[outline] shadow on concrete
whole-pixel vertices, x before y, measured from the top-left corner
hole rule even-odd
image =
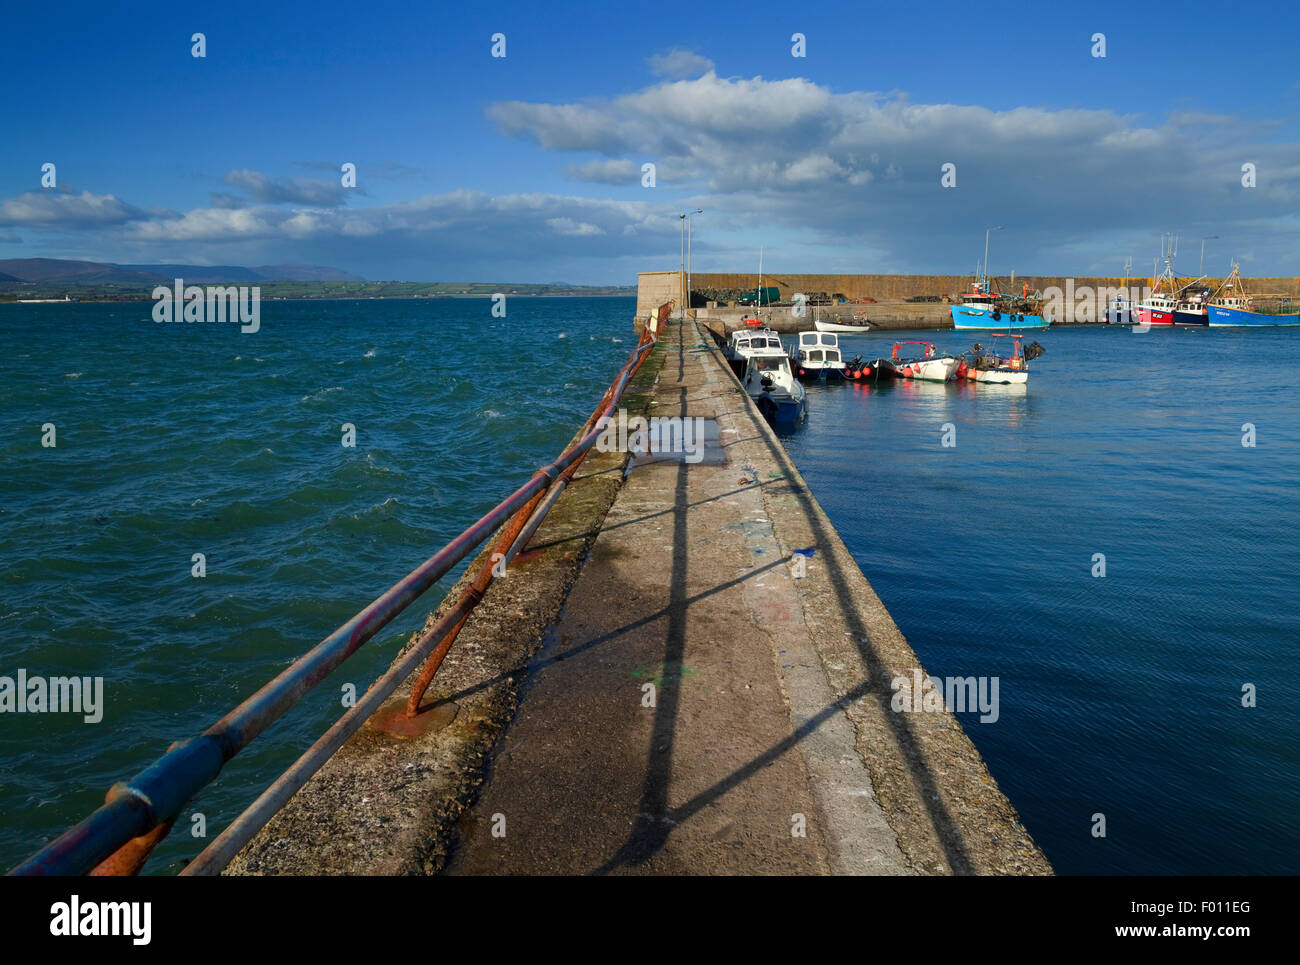
[[[857,700],[874,694],[890,727],[898,759],[906,762],[951,870],[956,874],[973,873],[961,830],[940,797],[938,781],[920,755],[915,733],[905,715],[891,712],[892,693],[871,683],[883,679],[884,663],[870,640],[870,633],[859,616],[851,587],[836,568],[827,567],[837,600],[866,668],[868,678],[784,739],[677,809],[668,809],[667,794],[672,771],[673,743],[680,692],[680,679],[664,678],[655,716],[642,795],[635,824],[625,844],[594,873],[607,874],[625,866],[642,864],[662,848],[674,825],[712,802],[797,744],[833,714]],[[680,665],[684,653],[686,614],[690,601],[686,594],[686,466],[680,466],[677,476],[668,632],[664,652],[665,664]],[[829,545],[832,539],[804,486],[788,485],[808,520],[818,547]],[[760,428],[759,433],[778,465],[790,467],[789,455]],[[685,355],[678,341],[678,381],[683,380]],[[758,429],[754,412],[748,413]]]

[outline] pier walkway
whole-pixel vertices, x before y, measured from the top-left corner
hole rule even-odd
[[[853,874],[1051,874],[1050,869],[954,716],[946,711],[906,713],[891,711],[892,679],[911,676],[921,665],[772,432],[739,387],[708,331],[689,319],[669,326],[628,403],[651,416],[713,419],[706,458],[696,463],[670,457],[635,465],[621,482],[626,456],[595,452],[506,578],[494,582],[435,681],[419,732],[400,733],[381,720],[355,736],[241,852],[226,873],[681,874],[774,873]]]
[[[920,666],[763,419],[737,387],[711,338],[690,321],[669,330],[650,415],[714,418],[725,462],[659,460],[632,470],[612,506],[549,643],[536,657],[518,714],[501,743],[487,782],[448,869],[452,873],[921,873],[1048,870],[953,718],[944,712],[925,721],[889,711],[889,676]],[[492,836],[493,816],[504,816],[505,836]],[[894,809],[898,831],[891,827],[882,804]],[[796,579],[797,550],[803,550],[803,577]],[[647,706],[646,682],[654,685],[654,706]]]

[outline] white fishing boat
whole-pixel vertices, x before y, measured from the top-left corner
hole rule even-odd
[[[1022,385],[1027,383],[1028,373],[1028,362],[1042,354],[1044,349],[1035,341],[1027,349],[1023,344],[1023,336],[1011,334],[997,333],[992,335],[993,339],[1006,338],[1011,340],[1005,356],[1000,354],[997,343],[987,351],[977,343],[969,354],[962,359],[957,372],[958,379],[994,384]]]
[[[852,334],[872,331],[871,325],[865,321],[853,324],[815,320],[815,328],[819,332]]]
[[[778,334],[766,328],[741,329],[731,333],[724,351],[725,356],[738,376],[743,375],[746,363],[752,354],[761,351],[775,350],[784,353],[784,347]]]
[[[793,371],[801,379],[825,380],[842,378],[845,366],[839,347],[837,334],[815,331],[800,333],[798,344],[791,347],[789,354]]]
[[[746,364],[742,385],[765,417],[772,421],[791,422],[804,418],[806,402],[806,391],[793,374],[788,357],[779,349],[765,348],[751,353]]]
[[[940,354],[932,342],[925,341],[906,341],[893,345],[891,359],[879,359],[872,365],[880,374],[897,378],[916,379],[927,381],[945,382],[954,376],[958,368],[960,360],[954,356]],[[900,349],[905,345],[918,345],[924,347],[921,355],[900,358]]]

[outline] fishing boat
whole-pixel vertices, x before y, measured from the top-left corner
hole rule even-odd
[[[1024,336],[1007,333],[992,333],[992,339],[1010,339],[1009,343],[995,344],[987,351],[978,343],[962,357],[957,370],[957,378],[977,382],[995,384],[1026,384],[1028,377],[1028,362],[1046,351],[1036,341],[1027,347],[1022,344]]]
[[[879,376],[939,382],[945,382],[955,375],[960,360],[954,356],[939,354],[933,343],[926,341],[907,341],[894,344],[890,359],[877,359],[871,365]],[[900,352],[905,344],[923,346],[921,354],[913,356],[900,357]]]
[[[1176,255],[1177,237],[1167,235],[1162,241],[1162,256],[1165,261],[1165,267],[1158,276],[1153,278],[1150,294],[1137,305],[1137,325],[1144,326],[1173,325],[1176,320],[1176,314],[1184,286],[1179,284],[1173,268],[1173,262]]]
[[[799,378],[825,381],[829,379],[839,379],[843,377],[844,366],[836,334],[816,331],[800,333],[798,344],[791,347],[789,354],[793,371]]]
[[[1002,328],[1047,328],[1051,319],[1042,314],[1042,299],[1037,291],[1031,295],[1027,285],[1023,285],[1022,296],[1016,297],[995,291],[987,272],[988,258],[988,233],[987,231],[984,259],[969,291],[959,294],[958,301],[950,304],[950,314],[954,327],[960,330]]]
[[[724,350],[724,355],[732,366],[733,370],[738,376],[743,375],[748,358],[756,352],[769,350],[784,351],[779,335],[764,327],[748,329],[740,329],[732,333]]]
[[[1144,326],[1169,325],[1174,324],[1178,301],[1173,295],[1153,292],[1137,307],[1138,324]]]
[[[764,348],[752,352],[748,358],[742,381],[743,386],[762,414],[771,421],[794,422],[804,417],[806,410],[806,390],[793,375],[789,359],[780,349]]]
[[[871,330],[871,324],[865,320],[851,324],[847,323],[816,320],[815,325],[816,330],[822,332],[852,334],[853,333],[864,333]]]
[[[1131,258],[1126,258],[1124,284],[1119,294],[1111,298],[1107,308],[1105,320],[1106,324],[1130,324],[1136,307],[1132,301],[1129,281],[1132,265]]]
[[[996,291],[987,277],[982,277],[973,281],[970,290],[959,295],[960,302],[950,304],[950,314],[955,328],[960,330],[1002,328],[1047,328],[1051,320],[1041,314],[1041,307],[1036,298],[1031,298],[1027,286],[1021,297],[1008,296]]]
[[[1229,276],[1209,300],[1207,306],[1207,319],[1209,327],[1266,326],[1279,326],[1300,325],[1300,315],[1290,296],[1279,294],[1267,294],[1249,295],[1240,276],[1239,266],[1234,262]]]
[[[1174,324],[1189,326],[1208,326],[1208,299],[1211,293],[1207,288],[1193,295],[1186,295],[1178,300],[1174,313]]]

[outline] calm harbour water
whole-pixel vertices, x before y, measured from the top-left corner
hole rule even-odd
[[[1300,869],[1300,689],[1293,671],[1300,653],[1300,406],[1292,357],[1300,331],[1151,330],[1100,326],[1033,333],[1046,349],[1025,387],[905,382],[811,388],[808,423],[786,436],[786,445],[839,532],[931,675],[1000,678],[1000,719],[990,724],[963,713],[962,724],[1059,873],[1297,873]],[[845,355],[886,356],[898,335],[876,333],[844,339]],[[941,332],[900,337],[931,338],[942,350],[961,351],[981,334]],[[1246,682],[1258,687],[1257,707],[1241,706]],[[1105,814],[1106,838],[1092,837],[1092,815]],[[1246,422],[1256,427],[1256,447],[1241,445]],[[955,427],[955,447],[943,447],[943,425]],[[1093,577],[1095,553],[1105,556],[1105,577]]]
[[[135,773],[177,739],[200,731],[407,572],[561,450],[632,347],[632,299],[514,299],[498,320],[487,301],[264,302],[261,332],[243,336],[236,326],[157,326],[146,304],[0,306],[0,671],[104,676],[105,720],[93,726],[69,715],[4,715],[0,723],[0,861],[6,868],[98,805],[108,784]],[[808,422],[785,436],[788,448],[865,572],[932,674],[1000,677],[1000,720],[962,721],[1027,825],[1061,873],[1300,871],[1300,690],[1289,670],[1300,647],[1300,514],[1294,494],[1300,471],[1300,407],[1287,357],[1300,332],[1151,332],[1090,328],[1047,331],[1028,388],[914,385],[812,387]],[[193,802],[214,835],[340,713],[342,684],[366,688],[451,582],[450,576],[242,754]],[[149,868],[173,874],[201,845],[178,827]],[[845,341],[885,355],[893,336],[864,336]],[[1259,707],[1240,706],[1244,682],[1259,687]],[[58,447],[40,447],[44,422],[57,425]],[[195,552],[207,554],[207,578],[190,577]],[[1095,812],[1107,815],[1107,838],[1090,836]],[[342,423],[356,425],[356,448],[340,445]],[[1256,425],[1257,447],[1240,445],[1244,422]],[[956,448],[940,446],[943,423],[956,426]],[[1092,578],[1093,553],[1106,554],[1107,576]],[[932,337],[953,350],[967,342],[949,331]]]

